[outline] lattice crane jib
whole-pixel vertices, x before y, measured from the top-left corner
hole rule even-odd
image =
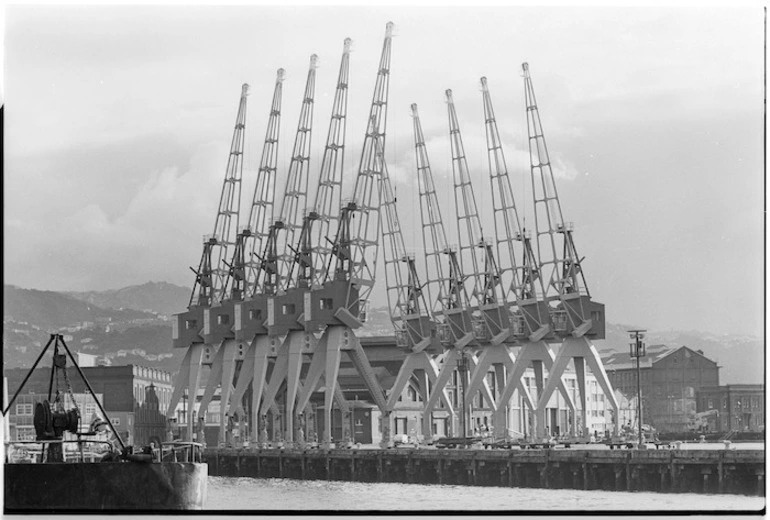
[[[267,246],[273,214],[278,157],[283,86],[286,72],[282,68],[277,71],[276,79],[254,191],[247,221],[238,235],[238,256],[233,258],[232,267],[233,271],[246,273],[241,284],[241,299],[237,300],[233,294],[234,307],[232,328],[236,339],[240,341],[250,341],[258,334],[263,334],[267,331],[264,325],[267,313],[267,301],[264,284],[268,276],[265,270],[267,264],[262,256]]]
[[[471,304],[479,309],[480,314],[474,318],[475,335],[480,341],[498,344],[507,339],[511,332],[506,300],[507,292],[501,281],[500,274],[491,239],[485,237],[479,216],[456,110],[451,89],[446,91],[454,184],[454,196],[458,227],[460,266],[467,276],[466,281],[471,283]]]
[[[344,164],[349,78],[349,58],[352,40],[345,38],[326,143],[321,163],[318,184],[314,202],[306,211],[301,234],[295,253],[295,261],[290,274],[290,284],[294,278],[294,269],[299,270],[296,274],[296,286],[303,288],[320,287],[326,277],[326,269],[331,251],[331,241],[328,237],[338,226],[341,193]]]
[[[334,304],[336,319],[353,328],[359,328],[365,319],[368,297],[374,285],[376,264],[379,249],[381,186],[383,167],[382,155],[376,153],[377,141],[384,150],[385,144],[393,24],[388,22],[382,50],[361,157],[351,200],[343,202],[336,234],[329,259],[325,285],[329,287],[337,286],[346,292],[343,305]]]
[[[438,345],[436,340],[435,327],[423,292],[423,288],[418,274],[414,254],[406,250],[397,209],[397,202],[390,180],[386,164],[383,159],[382,190],[382,202],[381,209],[383,216],[380,221],[386,282],[386,288],[391,320],[394,326],[397,346],[409,352],[421,352],[431,346],[433,351]],[[384,153],[378,144],[377,153]]]
[[[533,250],[529,230],[522,228],[509,175],[486,76],[482,77],[481,82],[489,168],[497,251],[503,288],[508,288],[509,300],[513,297],[516,307],[512,321],[513,335],[519,338],[539,338],[550,332],[550,318],[547,305],[542,299],[545,292],[536,257]],[[517,254],[522,260],[517,261]]]
[[[302,212],[306,204],[310,157],[316,71],[317,67],[317,57],[314,53],[311,57],[305,87],[302,104],[285,187],[278,213],[271,225],[263,255],[264,287],[266,294],[274,295],[286,289],[286,283],[290,266],[293,261],[293,254],[290,246],[296,244],[302,225]]]
[[[433,315],[437,320],[440,340],[444,345],[462,348],[471,343],[474,338],[472,321],[470,311],[470,301],[463,282],[463,275],[459,262],[457,249],[448,244],[424,136],[416,103],[411,105],[414,132],[416,164],[418,179],[423,242],[425,251],[426,285]]]
[[[581,260],[575,247],[572,224],[564,221],[530,74],[528,64],[524,62],[523,67],[530,162],[535,217],[536,241],[541,275],[545,278],[545,299],[556,304],[556,308],[552,312],[552,321],[555,332],[579,337],[586,334],[604,336],[603,305],[592,302],[581,266]],[[595,329],[592,320],[597,320]]]
[[[187,312],[178,314],[173,322],[174,328],[172,335],[174,347],[188,347],[195,343],[202,343],[203,339],[200,335],[203,328],[203,310],[222,301],[226,291],[226,283],[229,273],[227,262],[234,248],[238,226],[245,131],[246,106],[249,87],[246,83],[242,87],[226,170],[216,217],[213,234],[204,237],[202,255],[197,269],[190,268],[195,274],[195,280]]]

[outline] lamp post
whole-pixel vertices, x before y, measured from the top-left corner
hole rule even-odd
[[[630,355],[632,358],[636,358],[637,370],[637,390],[638,412],[638,437],[639,441],[638,446],[639,449],[644,449],[642,424],[642,411],[640,365],[640,359],[646,355],[646,344],[643,342],[645,330],[629,330],[629,336],[634,341],[630,343]]]
[[[461,414],[462,412],[461,420],[462,436],[463,438],[467,437],[466,411],[465,400],[466,374],[468,370],[468,361],[465,352],[461,350],[461,356],[457,363],[461,388],[461,393],[460,397],[461,403]]]

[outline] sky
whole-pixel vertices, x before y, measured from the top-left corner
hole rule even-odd
[[[285,68],[278,189],[288,166],[310,54],[319,54],[310,183],[313,188],[326,135],[344,38],[353,38],[350,71],[345,187],[350,188],[360,152],[386,22],[394,21],[386,161],[395,186],[408,249],[422,251],[410,103],[417,103],[449,235],[456,236],[445,89],[452,90],[486,236],[494,233],[479,78],[487,76],[521,219],[532,210],[521,63],[529,62],[565,220],[574,222],[576,243],[592,297],[606,305],[607,321],[653,329],[701,330],[713,333],[762,335],[764,315],[763,12],[761,8],[458,7],[96,6],[6,7],[4,40],[5,166],[3,180],[4,281],[21,287],[60,291],[104,290],[159,280],[192,287],[194,276],[187,267],[199,263],[202,236],[212,233],[242,82],[250,83],[242,206],[249,207],[277,69]],[[374,292],[374,304],[384,304],[384,291]]]

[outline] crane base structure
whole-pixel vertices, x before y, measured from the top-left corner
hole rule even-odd
[[[619,417],[619,406],[600,357],[596,349],[586,336],[565,338],[553,362],[553,366],[549,371],[549,379],[538,399],[538,410],[544,410],[558,383],[563,384],[562,377],[570,361],[574,362],[581,407],[581,418],[584,431],[582,435],[586,437],[591,434],[586,429],[587,419],[587,394],[585,372],[586,364],[590,369],[615,414],[615,417]],[[614,435],[619,434],[619,422],[617,419],[614,423]]]
[[[400,368],[393,386],[390,391],[387,407],[389,412],[393,413],[399,398],[402,392],[413,376],[419,380],[418,387],[423,404],[428,402],[431,386],[436,387],[439,375],[439,369],[436,362],[427,351],[409,353]],[[432,436],[431,411],[424,411],[422,421],[422,432],[424,439],[429,440]],[[440,398],[450,416],[454,416],[454,410],[445,388],[441,390]]]
[[[335,397],[343,413],[343,433],[348,422],[344,418],[350,411],[338,382],[339,370],[342,352],[346,353],[362,379],[383,416],[382,444],[386,446],[389,441],[389,411],[384,392],[377,379],[360,342],[351,328],[343,325],[330,325],[326,329],[314,349],[312,358],[303,387],[298,396],[296,409],[304,409],[309,402],[311,396],[323,383],[324,387],[324,410],[323,431],[321,437],[321,445],[328,448],[332,443],[332,404]]]
[[[444,393],[446,385],[448,384],[453,373],[461,364],[464,356],[467,357],[468,365],[471,373],[476,369],[477,363],[476,357],[470,352],[466,352],[461,349],[456,348],[452,348],[445,352],[443,362],[436,382],[433,386],[425,406],[423,414],[430,416],[437,405],[440,398]],[[488,383],[484,378],[480,390],[483,396],[492,406],[494,410],[496,405]],[[461,436],[466,436],[468,432],[461,432]],[[452,431],[458,431],[454,427]],[[427,431],[432,435],[431,430]],[[464,380],[461,384],[465,385]]]
[[[538,402],[536,406],[530,406],[530,410],[534,412],[534,435],[538,438],[545,438],[545,416],[546,408],[549,399],[542,400],[544,385],[544,369],[548,371],[549,383],[551,379],[556,381],[554,388],[558,388],[572,414],[572,423],[573,432],[576,428],[576,406],[561,377],[561,373],[557,375],[553,370],[554,362],[554,356],[545,340],[536,342],[526,342],[522,345],[514,364],[510,369],[506,383],[501,392],[500,397],[501,402],[509,402],[515,388],[521,390],[518,385],[522,385],[522,378],[527,368],[532,367],[534,372],[536,385],[538,392]],[[498,409],[496,413],[500,414],[502,410]],[[496,418],[495,422],[501,420]]]
[[[506,417],[506,406],[512,395],[512,391],[507,399],[500,399],[506,384],[506,372],[511,373],[515,366],[515,358],[506,345],[501,344],[486,347],[482,350],[475,369],[472,374],[466,395],[466,405],[470,404],[472,398],[481,387],[484,381],[489,368],[494,367],[497,388],[501,390],[495,402],[495,412],[493,416],[493,422],[494,432],[503,438],[508,428]],[[511,383],[523,398],[525,404],[531,412],[535,410],[535,404],[528,389],[524,385],[520,377],[516,380],[512,380]]]

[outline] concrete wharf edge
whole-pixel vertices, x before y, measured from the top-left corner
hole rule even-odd
[[[681,492],[714,494],[719,493],[765,496],[765,450],[584,450],[566,449],[493,450],[453,449],[337,449],[328,451],[316,449],[295,450],[267,449],[262,450],[220,448],[204,450],[203,460],[208,463],[210,476],[405,483],[619,491]]]

